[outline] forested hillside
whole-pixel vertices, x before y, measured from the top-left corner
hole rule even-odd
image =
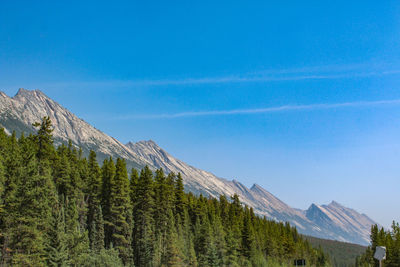
[[[153,173],[147,166],[139,172],[132,168],[129,179],[125,160],[108,158],[99,166],[93,151],[87,159],[73,145],[53,147],[50,118],[45,117],[42,122],[34,125],[38,128],[37,134],[17,138],[15,134],[8,136],[4,131],[0,131],[0,223],[1,265],[6,266],[209,266],[270,266],[291,264],[294,258],[306,258],[311,265],[322,266],[328,264],[322,251],[315,249],[288,224],[278,223],[255,216],[252,209],[242,206],[237,194],[230,199],[221,196],[219,200],[185,193],[181,176],[172,173],[165,175],[161,169]]]
[[[31,125],[47,115],[53,122],[53,139],[56,146],[70,142],[73,146],[81,148],[84,157],[88,157],[91,150],[95,151],[99,163],[111,156],[115,159],[120,158],[125,159],[128,170],[132,168],[142,169],[147,165],[153,172],[161,167],[166,174],[172,172],[181,174],[186,192],[191,192],[196,195],[210,196],[218,199],[221,194],[229,198],[237,193],[242,203],[251,207],[257,215],[276,221],[287,222],[296,227],[301,234],[353,243],[368,245],[370,228],[376,223],[367,216],[333,201],[327,205],[312,204],[307,210],[301,210],[291,207],[269,191],[259,185],[255,184],[249,188],[236,179],[232,180],[219,177],[209,172],[190,165],[170,154],[151,140],[146,141],[130,142],[124,145],[116,139],[102,132],[78,117],[39,90],[27,90],[20,88],[16,96],[10,97],[0,91],[0,128],[4,128],[6,133],[10,134],[15,130],[18,137],[21,133],[36,133],[36,129]]]
[[[386,246],[386,260],[383,261],[383,267],[400,267],[400,228],[399,223],[393,222],[391,229],[386,231],[384,228],[380,228],[376,225],[372,226],[371,231],[371,245],[367,249],[364,254],[357,258],[356,263],[356,267],[362,267],[379,266],[379,262],[373,258],[375,251],[377,246]]]
[[[365,252],[366,248],[365,246],[349,243],[342,242],[333,240],[321,239],[309,236],[305,236],[306,240],[310,242],[312,246],[316,248],[321,248],[329,256],[332,266],[337,267],[353,267],[355,264],[355,259],[359,256]]]

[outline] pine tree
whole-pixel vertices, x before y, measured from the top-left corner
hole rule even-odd
[[[39,173],[43,176],[45,168],[48,168],[51,160],[53,159],[55,150],[53,144],[53,140],[52,131],[53,133],[52,123],[49,117],[45,115],[41,122],[37,122],[32,125],[39,128],[37,135],[35,135],[37,147],[37,156],[39,164]]]
[[[161,266],[185,266],[183,251],[182,244],[179,244],[179,237],[176,228],[175,221],[172,210],[168,208],[167,214],[168,212],[167,219],[167,224],[168,228],[166,230],[165,236],[163,253],[162,255]]]
[[[138,171],[134,168],[131,169],[130,182],[130,195],[132,206],[133,211],[135,209],[136,199],[137,186],[139,182],[139,175]]]
[[[181,217],[179,218],[183,218],[183,215],[186,204],[186,197],[185,197],[183,181],[182,177],[180,173],[178,173],[175,186],[175,204],[176,214],[177,214]]]
[[[231,196],[232,203],[229,204],[228,211],[228,215],[227,226],[228,224],[226,239],[227,248],[226,253],[226,262],[227,266],[237,266],[239,261],[239,257],[241,253],[240,251],[241,237],[241,224],[242,219],[241,215],[242,211],[242,207],[239,198],[236,193],[232,198]]]
[[[67,148],[64,146],[60,146],[58,156],[58,158],[56,162],[56,166],[54,168],[54,179],[58,193],[58,195],[63,195],[69,198],[74,198],[74,194],[76,189],[72,183],[71,182],[71,178],[70,173],[71,175],[70,162],[67,153]]]
[[[78,266],[81,259],[85,254],[89,252],[89,246],[88,233],[82,227],[79,222],[79,216],[77,204],[75,199],[71,199],[65,198],[64,204],[65,214],[65,224],[67,239],[67,245],[69,257],[73,266]]]
[[[22,159],[19,145],[17,141],[15,131],[9,138],[1,134],[2,150],[4,157],[4,186],[3,195],[4,203],[2,212],[0,214],[2,250],[1,254],[2,256],[1,263],[5,265],[10,262],[11,256],[11,250],[10,246],[11,238],[9,229],[19,221],[17,210],[19,201],[17,198],[17,192],[20,181],[22,166]],[[31,151],[26,151],[28,155]],[[0,132],[5,134],[4,131]],[[33,154],[34,150],[30,153]]]
[[[187,211],[187,207],[184,212],[184,216],[182,222],[178,216],[176,221],[177,221],[176,225],[178,237],[178,245],[181,251],[183,251],[185,264],[187,266],[191,266],[195,267],[198,266],[195,249],[194,242],[194,235],[190,218],[188,210]]]
[[[7,199],[10,202],[5,206],[7,214],[5,236],[6,242],[6,248],[14,253],[12,260],[13,265],[31,265],[42,266],[47,253],[48,236],[50,229],[49,225],[51,224],[53,206],[57,203],[54,184],[51,177],[50,161],[54,150],[51,133],[51,123],[49,119],[44,118],[37,135],[27,139],[23,136],[18,144],[16,141],[15,132],[11,138],[11,149],[14,153],[18,151],[18,145],[24,153],[13,158],[9,158],[8,170],[7,187],[8,192]]]
[[[97,162],[96,155],[94,151],[90,151],[88,163],[88,178],[87,185],[88,205],[88,209],[87,224],[89,227],[89,231],[90,245],[95,244],[95,250],[98,251],[104,247],[104,225],[103,218],[99,218],[103,211],[99,210],[101,207],[101,190],[102,192],[101,183],[101,171],[99,166]],[[102,232],[103,238],[103,246],[99,245],[99,240],[92,240],[92,237],[98,238],[99,227],[103,228]],[[93,224],[95,228],[92,228]],[[92,231],[95,232],[97,233],[92,233]],[[92,250],[94,248],[91,246]]]
[[[110,247],[112,240],[112,230],[111,219],[112,221],[111,212],[111,185],[115,175],[115,166],[113,161],[111,157],[109,159],[105,159],[102,166],[102,196],[101,205],[103,209],[104,226],[105,236],[105,247],[108,248]]]
[[[131,242],[132,230],[131,226],[133,222],[132,217],[129,182],[125,160],[117,158],[115,175],[111,181],[110,206],[110,219],[109,224],[111,235],[111,241],[114,246],[119,252],[124,264],[131,263]]]
[[[393,220],[392,226],[392,230],[390,234],[392,240],[390,248],[390,258],[389,262],[386,262],[386,266],[400,267],[400,227],[399,223],[395,223]]]
[[[216,255],[215,247],[212,242],[212,238],[210,226],[208,219],[205,215],[202,219],[198,218],[195,225],[195,233],[196,237],[195,244],[195,250],[197,254],[197,258],[199,266],[210,266],[210,262],[214,262]]]
[[[213,216],[211,224],[211,227],[213,239],[213,244],[215,247],[216,254],[218,259],[217,261],[220,265],[224,262],[226,255],[226,240],[225,242],[226,234],[222,225],[222,218],[216,214],[216,215]]]
[[[163,258],[165,254],[166,244],[166,238],[167,220],[168,216],[166,208],[165,197],[165,176],[161,168],[160,170],[156,170],[155,176],[154,187],[154,198],[155,202],[154,209],[155,234],[155,241],[153,263],[154,266],[159,266],[163,264]]]
[[[134,213],[135,224],[134,229],[134,233],[135,265],[138,266],[144,266],[142,267],[151,266],[153,259],[155,237],[154,236],[154,220],[153,216],[154,208],[154,199],[153,178],[153,174],[147,165],[141,172],[136,192],[136,203]]]
[[[155,200],[154,210],[155,232],[155,239],[157,240],[155,248],[155,253],[154,260],[157,266],[157,262],[161,262],[165,256],[167,247],[166,247],[168,235],[171,234],[172,228],[175,228],[175,224],[172,211],[174,209],[173,205],[174,197],[174,188],[170,181],[166,178],[162,169],[156,171],[154,184]]]
[[[326,265],[328,261],[327,257],[324,253],[321,247],[320,245],[317,251],[318,254],[317,259],[316,266],[321,267],[327,266]]]
[[[70,153],[71,171],[70,175],[71,179],[71,183],[70,186],[75,189],[71,193],[71,198],[75,198],[76,206],[77,204],[78,219],[81,229],[88,229],[88,202],[87,195],[84,194],[87,193],[88,168],[88,163],[86,158],[82,158],[82,151],[80,148],[77,153]]]
[[[255,249],[255,239],[254,235],[253,228],[250,217],[250,213],[247,207],[246,206],[244,221],[242,232],[242,246],[241,244],[242,250],[242,255],[249,259],[254,255]]]
[[[46,255],[47,236],[51,222],[52,212],[52,207],[56,201],[54,185],[47,168],[40,167],[42,174],[40,174],[37,160],[33,157],[28,164],[22,169],[21,178],[15,197],[15,209],[8,211],[11,218],[18,218],[18,221],[9,226],[8,237],[10,241],[10,247],[13,251],[17,251],[13,258],[13,264],[42,266]]]
[[[1,214],[3,209],[4,201],[4,194],[3,196],[5,189],[5,176],[4,171],[5,173],[3,162],[3,156],[0,155],[0,217],[1,219]],[[1,226],[1,222],[0,224]]]
[[[101,206],[99,206],[95,211],[92,222],[91,221],[90,242],[90,247],[93,251],[97,253],[103,249],[105,248],[104,239],[104,223]]]
[[[54,214],[52,220],[51,229],[49,235],[49,240],[50,242],[48,250],[49,250],[48,255],[48,266],[55,266],[60,267],[69,266],[70,262],[69,257],[67,245],[67,238],[65,226],[65,220],[64,207],[60,206],[54,210]]]

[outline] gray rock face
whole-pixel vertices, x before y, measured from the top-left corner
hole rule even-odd
[[[371,227],[375,222],[364,214],[359,213],[353,209],[347,208],[334,201],[333,201],[328,205],[323,205],[321,206],[312,204],[309,209],[305,211],[306,217],[318,225],[323,227],[324,232],[329,233],[331,239],[348,242],[350,240],[355,243],[362,244],[368,244],[370,240],[369,236]]]
[[[134,152],[149,161],[156,168],[161,168],[167,172],[181,173],[184,180],[186,190],[192,192],[215,197],[222,195],[229,197],[236,193],[244,204],[252,207],[257,214],[276,221],[287,221],[297,228],[300,233],[317,237],[324,238],[365,245],[369,244],[369,236],[371,225],[376,223],[366,216],[343,206],[334,201],[328,205],[324,205],[320,206],[312,204],[308,210],[304,211],[292,208],[260,186],[255,183],[250,189],[245,186],[236,180],[231,181],[218,177],[211,173],[198,169],[183,162],[175,158],[161,148],[154,141],[150,140],[135,143],[129,142],[126,146]]]
[[[78,117],[54,101],[38,90],[29,91],[21,88],[15,96],[11,98],[1,92],[0,95],[0,126],[4,127],[8,133],[14,130],[18,133],[24,132],[29,133],[35,131],[31,124],[39,121],[45,116],[49,116],[53,124],[54,128],[53,134],[57,145],[58,143],[67,143],[70,139],[73,144],[82,148],[86,155],[92,149],[99,153],[100,160],[108,156],[119,157],[125,158],[129,161],[131,166],[139,167],[150,163],[128,149],[116,139],[105,134]]]
[[[40,121],[43,116],[49,116],[54,126],[54,135],[56,143],[66,143],[69,139],[77,146],[81,147],[86,153],[91,149],[96,151],[100,159],[110,156],[125,158],[130,167],[140,168],[146,165],[153,169],[162,168],[165,172],[181,173],[185,184],[185,190],[217,198],[221,195],[231,196],[236,193],[244,204],[252,207],[257,214],[276,221],[287,221],[297,228],[299,232],[308,235],[365,245],[369,243],[369,232],[371,225],[376,223],[365,215],[344,207],[335,202],[320,206],[312,204],[308,210],[304,211],[292,208],[260,186],[255,184],[250,189],[236,180],[231,181],[217,176],[209,172],[195,168],[172,156],[151,140],[134,143],[130,142],[125,145],[90,125],[70,112],[38,90],[31,91],[20,89],[12,99],[0,91],[0,127],[4,127],[9,134],[14,130],[18,133],[25,132],[33,132],[32,122]]]

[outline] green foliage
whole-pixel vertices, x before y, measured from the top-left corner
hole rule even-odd
[[[81,259],[78,266],[87,267],[123,267],[124,265],[122,261],[119,257],[119,253],[116,249],[112,248],[108,249],[102,249],[98,252],[92,252],[89,254],[87,254],[83,257]]]
[[[104,225],[105,237],[105,247],[108,248],[111,246],[112,236],[112,227],[111,220],[112,222],[111,211],[111,189],[110,191],[112,181],[115,175],[115,165],[111,157],[109,159],[105,159],[102,166],[102,184],[101,205],[103,208]]]
[[[135,266],[143,267],[180,266],[208,267],[227,266],[285,266],[296,257],[305,257],[312,267],[328,265],[327,258],[322,250],[314,248],[288,224],[274,222],[256,216],[251,208],[243,207],[237,194],[228,200],[224,195],[219,200],[184,192],[183,177],[179,174],[171,173],[167,175],[160,169],[154,172],[147,166],[139,172],[133,168],[129,179],[125,161],[121,158],[114,161],[111,157],[104,160],[102,166],[98,165],[95,151],[91,151],[87,159],[82,157],[82,151],[74,147],[71,143],[54,148],[51,134],[52,130],[50,118],[45,117],[42,122],[34,124],[39,128],[38,133],[27,137],[23,135],[18,139],[15,134],[8,136],[0,130],[0,234],[1,266]],[[390,238],[382,231],[374,231],[374,235],[396,247],[398,242],[398,228],[394,228]],[[396,260],[396,250],[390,250]]]
[[[175,205],[176,213],[182,218],[185,208],[186,201],[186,197],[185,197],[183,181],[182,177],[180,173],[179,172],[176,180],[175,183]]]
[[[56,203],[55,188],[50,175],[50,170],[46,168],[40,168],[36,157],[30,157],[25,164],[19,168],[19,172],[13,180],[15,189],[8,198],[4,213],[5,213],[4,220],[5,225],[4,234],[8,251],[17,253],[17,257],[12,258],[12,262],[17,265],[41,265],[46,256],[46,248],[48,240],[49,225],[51,224],[52,212],[52,205]]]
[[[98,252],[103,249],[105,248],[104,239],[105,239],[104,230],[104,223],[102,211],[101,206],[99,206],[96,210],[90,225],[90,247],[94,252]]]
[[[133,245],[135,252],[135,266],[152,266],[155,241],[154,228],[154,195],[153,174],[147,165],[141,172],[135,194],[136,196],[136,202],[134,212],[135,223],[134,228],[134,241]]]
[[[34,136],[35,140],[34,144],[36,145],[36,151],[37,159],[39,163],[39,173],[44,175],[45,167],[49,167],[50,161],[54,156],[54,150],[52,132],[53,131],[50,118],[44,116],[41,123],[37,122],[32,125],[35,127],[39,127],[37,134]]]
[[[310,237],[305,238],[311,243],[313,247],[317,248],[321,247],[325,253],[330,257],[333,267],[353,267],[355,263],[355,259],[365,252],[366,248],[365,246],[331,240],[322,239]]]
[[[380,228],[376,225],[371,226],[371,244],[366,250],[364,254],[357,258],[356,263],[356,267],[373,266],[379,266],[379,262],[375,259],[373,257],[377,246],[386,246],[386,260],[383,261],[383,266],[388,267],[400,267],[400,228],[399,223],[395,223],[394,220],[390,231],[385,231],[384,227]]]
[[[131,246],[132,226],[133,224],[129,182],[125,161],[117,158],[115,175],[111,179],[110,195],[109,206],[110,204],[109,215],[109,219],[108,223],[111,234],[111,242],[119,252],[124,264],[130,263],[132,260]]]
[[[49,233],[49,241],[50,241],[48,249],[48,266],[58,266],[62,267],[70,265],[68,250],[67,245],[67,237],[65,223],[65,217],[64,208],[62,205],[61,207],[55,208],[53,218],[52,217],[51,229]]]

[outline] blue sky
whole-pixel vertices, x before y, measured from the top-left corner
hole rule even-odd
[[[94,1],[51,1],[1,1],[0,6],[0,89],[13,96],[18,88],[39,89],[96,127],[124,142],[152,139],[175,156],[193,165],[229,179],[235,178],[247,185],[259,184],[292,206],[305,209],[312,203],[326,204],[333,200],[367,214],[383,225],[389,225],[393,219],[400,221],[400,46],[400,4],[396,1],[307,1],[236,1],[128,1],[124,2]]]

